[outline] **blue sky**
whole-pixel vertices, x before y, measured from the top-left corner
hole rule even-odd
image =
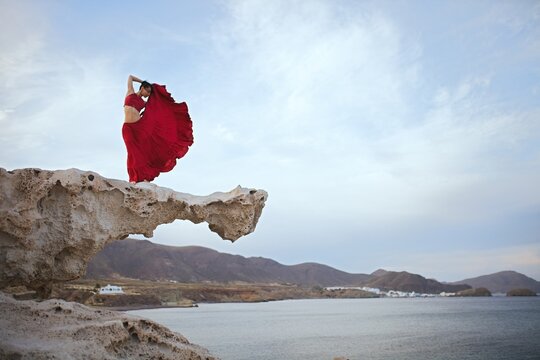
[[[126,153],[121,134],[126,78],[131,74],[166,85],[177,101],[187,101],[194,124],[195,144],[174,170],[157,178],[154,183],[183,192],[201,195],[230,190],[237,185],[266,189],[270,195],[256,232],[232,244],[211,233],[205,225],[178,221],[158,227],[152,241],[172,245],[199,245],[234,254],[269,257],[283,263],[319,262],[350,272],[370,273],[378,268],[415,272],[447,282],[513,268],[540,280],[540,15],[540,3],[533,1],[256,1],[10,1],[2,0],[0,17],[5,30],[1,35],[0,166],[9,169],[28,167],[93,170],[109,178],[127,179]]]

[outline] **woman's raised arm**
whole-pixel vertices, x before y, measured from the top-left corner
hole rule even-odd
[[[129,75],[127,83],[127,91],[126,96],[127,96],[136,92],[135,91],[133,85],[133,81],[137,82],[142,83],[142,80],[137,77],[133,75]]]

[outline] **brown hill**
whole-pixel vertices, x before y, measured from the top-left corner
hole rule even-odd
[[[514,289],[507,292],[506,296],[537,296],[537,293],[531,290],[527,289]]]
[[[488,289],[484,288],[473,288],[475,289],[470,289],[459,291],[456,295],[456,296],[465,297],[475,297],[492,296],[491,292]]]
[[[246,258],[242,256],[222,253],[207,248],[195,246],[178,247],[155,244],[146,240],[126,239],[109,244],[91,260],[87,269],[86,278],[98,279],[103,278],[122,277],[146,280],[175,280],[181,282],[200,282],[204,281],[219,282],[280,283],[290,283],[313,286],[357,286],[369,279],[371,275],[363,274],[353,274],[344,272],[325,265],[314,263],[306,263],[290,266],[284,265],[270,259],[259,257]]]
[[[402,272],[397,272],[381,270],[374,272],[380,275],[373,277],[364,284],[367,286],[377,288],[384,290],[398,290],[398,291],[423,293],[438,294],[442,292],[455,292],[472,288],[468,285],[456,285],[444,284],[432,279],[427,279],[417,274],[412,274],[404,271]]]
[[[506,293],[513,289],[520,288],[529,289],[536,293],[540,293],[540,282],[515,271],[502,271],[496,273],[463,280],[461,281],[451,283],[454,284],[469,284],[475,288],[484,287],[488,289],[493,293]]]
[[[384,275],[388,273],[388,271],[383,269],[379,269],[371,273],[372,276],[378,277]]]

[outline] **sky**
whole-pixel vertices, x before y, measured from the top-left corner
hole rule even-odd
[[[9,170],[31,167],[53,170],[74,168],[94,171],[106,177],[127,180],[126,151],[121,134],[127,77],[131,74],[155,83],[164,84],[177,101],[187,101],[194,126],[195,143],[172,172],[161,174],[153,183],[185,193],[204,195],[241,186],[267,190],[269,197],[255,232],[230,244],[208,230],[207,225],[181,221],[159,226],[150,241],[173,246],[199,245],[235,255],[268,257],[287,265],[309,262],[322,263],[351,273],[370,273],[379,268],[417,273],[441,281],[455,281],[505,270],[517,270],[540,281],[540,1],[349,1],[345,0],[201,1],[16,1],[0,0],[2,31],[0,35],[0,166]]]

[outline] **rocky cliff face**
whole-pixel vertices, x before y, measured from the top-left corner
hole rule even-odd
[[[238,187],[227,193],[218,192],[207,196],[196,196],[177,192],[148,183],[131,184],[124,181],[105,178],[96,173],[74,169],[55,171],[24,169],[10,171],[0,168],[0,289],[23,287],[36,290],[43,298],[50,294],[51,284],[78,278],[83,275],[90,259],[108,243],[125,238],[131,234],[142,234],[150,238],[156,226],[179,219],[200,223],[204,221],[222,238],[233,241],[253,231],[261,214],[267,195],[265,191]],[[189,343],[185,338],[151,321],[111,311],[95,310],[83,305],[53,299],[40,302],[30,300],[20,301],[0,291],[0,358],[13,359],[27,358],[38,359],[66,358],[75,359],[169,359],[192,360],[214,359],[207,351]]]
[[[188,220],[194,223],[207,222],[211,231],[216,232],[220,237],[233,241],[254,231],[267,197],[266,191],[238,187],[228,193],[217,192],[207,196],[196,196],[178,192],[149,183],[131,184],[125,181],[104,178],[97,173],[75,169],[52,171],[36,169],[23,169],[10,171],[0,168],[0,289],[9,286],[23,285],[38,291],[42,296],[47,296],[53,283],[76,279],[83,275],[90,259],[108,243],[125,238],[131,234],[142,234],[150,238],[155,228],[161,224],[170,223],[177,219]]]

